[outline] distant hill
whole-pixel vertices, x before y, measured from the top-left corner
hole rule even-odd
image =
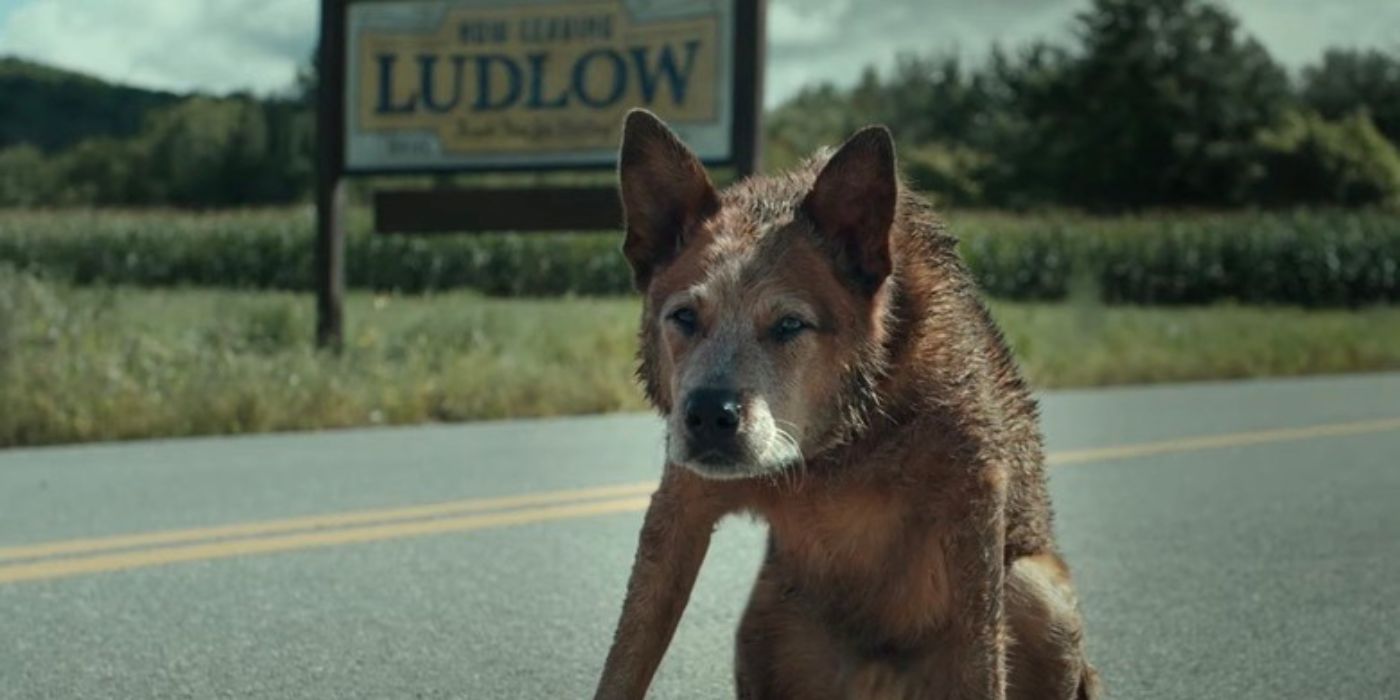
[[[174,93],[112,84],[94,77],[13,57],[0,57],[0,148],[29,142],[47,153],[60,150],[85,138],[98,136],[127,137],[139,132],[145,115],[151,110],[177,102],[187,96]]]

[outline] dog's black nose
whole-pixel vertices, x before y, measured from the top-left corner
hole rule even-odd
[[[733,439],[737,434],[743,419],[742,398],[738,392],[726,389],[698,389],[691,392],[685,403],[685,418],[686,426],[692,440],[701,445],[712,445],[725,443]]]

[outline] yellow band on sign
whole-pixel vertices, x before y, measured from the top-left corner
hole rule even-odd
[[[708,157],[726,157],[724,140],[731,120],[732,2],[693,2],[618,0],[500,3],[453,1],[352,5],[348,39],[349,165],[366,166],[535,163],[540,156],[561,156],[566,160],[606,154],[616,148],[623,114],[632,107],[645,107],[680,128],[711,129]]]

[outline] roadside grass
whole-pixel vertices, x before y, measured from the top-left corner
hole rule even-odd
[[[340,356],[316,352],[312,345],[313,304],[309,295],[279,292],[75,287],[0,268],[0,446],[570,414],[646,409],[633,375],[638,303],[629,298],[498,299],[463,291],[427,296],[349,295],[347,348]],[[1400,368],[1400,306],[1349,311],[1308,311],[1284,307],[1128,307],[1079,302],[1055,304],[995,303],[993,308],[1034,384],[1040,388],[1390,369]]]
[[[631,380],[636,310],[631,302],[612,300],[488,300],[468,292],[425,298],[351,294],[346,309],[349,321],[346,352],[339,356],[316,352],[309,338],[315,312],[310,296],[291,293],[65,287],[21,277],[0,285],[0,445],[40,444],[162,436],[240,433],[313,428],[603,412],[645,407]]]
[[[1373,307],[1350,311],[1228,305],[1188,307],[1150,307],[1071,304],[992,303],[992,309],[1030,380],[1038,389],[1375,371],[1400,369],[1400,306]]]

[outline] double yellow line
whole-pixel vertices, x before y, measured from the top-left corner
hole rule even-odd
[[[59,578],[168,564],[389,540],[415,536],[468,531],[644,510],[657,483],[655,481],[499,497],[460,500],[390,509],[358,511],[187,529],[0,547],[0,584]],[[1400,430],[1400,418],[1381,419],[1204,436],[1050,453],[1048,460],[1053,466],[1127,459],[1157,455]]]
[[[640,510],[645,508],[656,482],[639,483],[481,499],[470,499],[384,510],[372,510],[233,524],[222,526],[63,541],[0,548],[0,584],[47,579],[176,563],[370,542],[424,535],[474,530]]]

